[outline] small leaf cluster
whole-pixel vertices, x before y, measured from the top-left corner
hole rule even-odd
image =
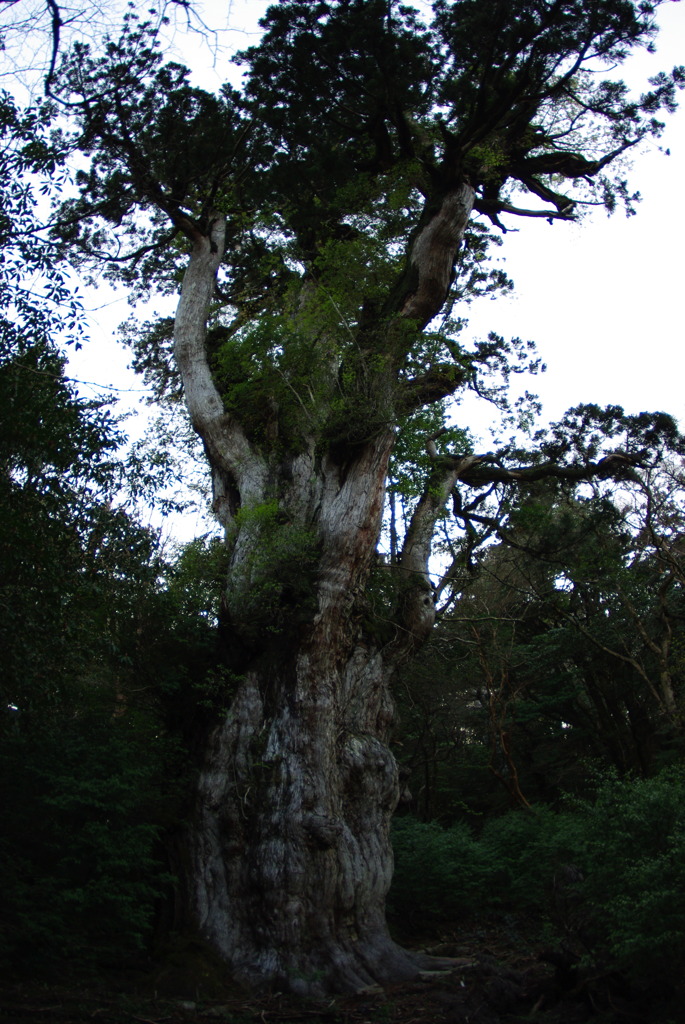
[[[288,628],[311,617],[316,606],[314,576],[318,558],[318,538],[315,532],[289,516],[276,499],[250,507],[243,506],[235,516],[235,532],[239,542],[242,534],[250,548],[249,554],[243,557],[241,565],[230,573],[225,603],[229,619],[245,640],[252,641],[265,634],[281,634]]]

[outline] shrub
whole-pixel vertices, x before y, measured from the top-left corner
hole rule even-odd
[[[166,877],[157,857],[159,836],[169,797],[161,792],[164,766],[169,767],[170,745],[139,725],[134,728],[123,719],[81,716],[62,718],[40,728],[6,730],[0,754],[0,798],[4,807],[3,838],[0,847],[0,869],[3,879],[0,959],[17,968],[32,970],[58,968],[67,960],[81,966],[120,959],[140,949],[149,936],[154,910]]]
[[[573,868],[577,858],[578,841],[574,829],[574,821],[567,815],[556,812],[545,806],[537,806],[528,811],[516,810],[485,824],[480,840],[488,861],[492,866],[492,874],[488,881],[491,904],[495,895],[500,906],[507,910],[537,914],[544,918],[548,916],[559,876]]]
[[[578,893],[586,907],[586,927],[581,939],[589,950],[589,958],[596,963],[604,963],[644,983],[660,983],[680,977],[685,956],[685,769],[667,768],[654,778],[633,780],[606,779],[600,786],[595,800],[577,804],[573,814],[582,825],[582,849],[577,850],[584,876]]]
[[[512,914],[535,918],[547,939],[575,948],[578,957],[596,974],[615,972],[643,988],[666,990],[680,983],[685,953],[685,768],[672,766],[651,779],[619,779],[611,775],[600,780],[593,800],[575,801],[559,813],[542,806],[529,811],[514,811],[487,823],[477,839],[464,824],[447,829],[408,818],[400,819],[393,830],[397,872],[389,898],[390,913],[412,925],[453,921],[478,914]]]
[[[483,892],[492,871],[483,858],[483,848],[473,836],[467,825],[458,824],[446,829],[435,823],[422,823],[411,817],[397,819],[393,827],[393,844],[395,855],[395,873],[388,899],[388,914],[392,918],[411,928],[421,929],[423,925],[446,920],[455,921],[471,916],[480,908]]]

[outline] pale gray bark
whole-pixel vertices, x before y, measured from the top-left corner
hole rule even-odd
[[[216,285],[216,275],[224,255],[226,219],[217,214],[208,235],[196,234],[184,278],[174,326],[174,356],[182,379],[186,403],[192,424],[203,441],[214,478],[214,508],[219,519],[226,526],[230,523],[231,514],[227,499],[225,479],[234,481],[244,504],[256,504],[264,500],[266,492],[266,467],[263,459],[248,442],[238,422],[226,414],[221,397],[215,385],[208,362],[205,343],[207,320]]]
[[[290,456],[263,454],[249,441],[237,420],[226,414],[205,353],[205,326],[224,245],[224,225],[217,217],[208,236],[195,239],[176,317],[175,350],[192,422],[202,439],[215,477],[215,503],[232,549],[225,601],[231,628],[243,650],[242,661],[231,665],[224,707],[205,736],[193,821],[188,832],[188,898],[192,923],[225,959],[233,976],[252,986],[278,985],[303,994],[358,990],[415,976],[423,960],[398,948],[388,935],[383,908],[393,872],[389,825],[399,797],[398,767],[387,745],[394,715],[389,686],[397,662],[426,638],[435,614],[426,571],[437,507],[418,510],[415,528],[403,555],[404,585],[394,641],[382,645],[367,634],[363,621],[364,593],[381,527],[388,463],[395,439],[393,425],[379,423],[343,457],[334,457],[315,434]],[[409,284],[394,319],[425,321],[438,311],[448,291],[455,255],[471,211],[474,190],[467,185],[447,196],[422,227],[409,248]],[[305,568],[289,564],[278,541],[290,530],[309,538],[317,560],[309,578],[310,600],[280,623],[279,586]],[[388,374],[378,377],[383,415],[393,408]],[[279,516],[265,527],[258,508],[277,501]],[[269,543],[282,561],[269,566]],[[236,521],[235,505],[246,511]]]
[[[422,328],[438,313],[448,294],[457,253],[473,210],[475,191],[470,184],[464,183],[446,194],[436,209],[432,209],[424,224],[419,226],[410,250],[409,262],[414,283],[411,291],[406,297],[401,310],[403,318],[415,320]]]

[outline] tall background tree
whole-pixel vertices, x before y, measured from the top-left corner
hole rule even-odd
[[[65,372],[64,342],[81,343],[84,326],[82,309],[67,273],[56,258],[54,245],[42,237],[37,195],[64,184],[63,152],[50,141],[50,110],[21,111],[5,93],[0,98],[0,158],[2,255],[0,265],[0,638],[3,654],[0,694],[0,798],[4,810],[0,860],[3,879],[0,955],[4,972],[47,970],[67,957],[83,965],[98,956],[126,955],[147,937],[162,879],[155,849],[164,814],[154,786],[159,773],[172,767],[171,748],[154,707],[154,688],[145,667],[143,635],[156,614],[157,580],[164,567],[155,535],[130,512],[122,431],[106,402],[81,400]]]
[[[652,466],[639,470],[626,486],[596,478],[581,489],[558,480],[531,481],[512,492],[503,486],[482,491],[459,511],[466,526],[461,542],[452,547],[453,600],[442,605],[440,621],[419,662],[407,666],[400,696],[400,756],[411,790],[415,792],[414,812],[427,820],[451,821],[465,811],[468,817],[508,805],[557,804],[562,793],[586,794],[597,771],[650,776],[683,754],[682,581],[682,437],[674,432],[662,451],[648,431]],[[567,444],[576,427],[600,410],[579,406],[551,434]],[[616,407],[603,411],[604,428],[626,424],[626,415]],[[630,434],[637,433],[636,419],[631,417]]]
[[[503,276],[482,271],[491,236],[510,217],[571,221],[582,203],[631,204],[621,157],[661,129],[658,112],[672,109],[683,70],[658,76],[639,99],[604,74],[654,37],[654,6],[621,2],[435,2],[430,25],[411,6],[374,2],[307,3],[285,0],[267,12],[262,43],[245,54],[246,87],[211,95],[190,86],[185,68],[163,62],[148,28],[129,16],[125,33],[98,53],[77,45],[63,63],[53,87],[75,119],[66,144],[90,158],[76,177],[78,195],[60,208],[58,233],[64,247],[141,295],[183,287],[175,321],[147,326],[137,342],[140,356],[162,392],[179,381],[212,471],[214,510],[223,527],[229,563],[221,619],[225,663],[212,714],[197,718],[198,782],[187,838],[186,905],[188,918],[225,958],[236,977],[251,984],[278,983],[302,993],[356,989],[413,975],[422,962],[389,940],[383,905],[393,869],[388,826],[399,795],[398,770],[387,743],[393,719],[392,680],[430,635],[436,615],[430,560],[448,502],[461,522],[470,500],[464,492],[536,480],[629,479],[650,457],[645,432],[657,440],[674,432],[668,416],[633,422],[619,446],[610,430],[591,443],[547,446],[522,463],[514,450],[477,455],[447,417],[447,402],[462,388],[486,389],[489,375],[507,375],[525,348],[495,336],[471,349],[461,342],[454,304],[473,290],[507,288]],[[416,462],[402,530],[395,521],[389,565],[377,562],[389,467],[394,449]],[[593,438],[597,417],[584,424]]]

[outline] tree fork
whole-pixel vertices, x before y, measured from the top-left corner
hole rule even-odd
[[[253,985],[277,984],[302,993],[349,990],[408,977],[420,968],[417,959],[393,946],[382,910],[393,867],[388,828],[398,794],[397,768],[386,744],[394,715],[388,687],[396,664],[419,647],[430,631],[434,613],[428,570],[433,528],[459,478],[467,485],[527,483],[547,474],[547,467],[506,468],[436,460],[431,492],[420,498],[397,572],[406,583],[395,621],[397,640],[384,647],[365,624],[364,589],[379,536],[388,462],[398,426],[413,409],[442,400],[467,381],[460,363],[428,366],[405,379],[422,331],[445,305],[459,248],[475,205],[496,220],[500,212],[568,219],[571,214],[551,175],[574,182],[567,204],[592,198],[592,177],[639,133],[659,135],[655,112],[668,104],[685,74],[677,72],[634,105],[618,92],[589,87],[581,101],[561,92],[560,68],[579,68],[599,53],[611,63],[652,35],[650,16],[638,5],[603,3],[528,26],[501,7],[502,24],[483,21],[474,4],[439,5],[430,35],[398,4],[390,28],[366,4],[282,2],[267,12],[263,41],[243,56],[249,68],[245,95],[215,102],[139,47],[144,29],[123,35],[123,50],[98,58],[78,50],[63,72],[62,94],[84,98],[76,108],[91,164],[77,213],[135,241],[134,259],[169,240],[155,221],[141,239],[138,211],[154,204],[193,244],[176,317],[174,347],[192,422],[203,442],[214,480],[214,506],[227,532],[231,554],[225,593],[241,656],[227,667],[226,694],[213,723],[202,725],[205,754],[199,772],[193,827],[188,831],[190,904],[195,924],[220,952],[236,976]],[[356,286],[337,295],[332,342],[316,352],[318,379],[294,446],[276,431],[258,441],[240,397],[276,408],[278,396],[268,390],[292,351],[294,376],[307,376],[297,349],[318,313],[272,334],[272,270],[289,287],[315,290],[328,242],[338,242],[341,224],[379,255],[355,259]],[[251,352],[249,328],[244,335],[246,362],[259,355],[275,373],[262,376],[258,358],[246,372],[251,388],[234,390],[228,410],[212,376],[205,348],[206,324],[226,241],[223,216],[203,216],[215,199],[234,213],[236,248],[228,291],[254,320],[261,352]],[[505,202],[515,181],[533,183],[545,209],[520,211]],[[558,475],[571,482],[618,473],[620,456],[612,464],[570,467]],[[600,183],[607,205],[628,197],[621,177]],[[288,597],[285,574],[306,576],[307,602]],[[399,219],[390,192],[411,185],[407,219]],[[380,50],[391,55],[380,88],[375,71]],[[376,155],[379,173],[372,169],[359,195],[360,175]],[[308,545],[306,567],[297,561],[302,545],[287,546],[296,537]],[[563,151],[569,131],[578,142],[577,154]],[[102,246],[87,226],[80,244]],[[424,209],[414,206],[417,168]],[[543,131],[550,119],[558,124],[555,138]],[[410,165],[419,146],[421,169]]]
[[[364,637],[355,610],[370,568],[380,529],[388,462],[395,438],[393,430],[382,430],[341,464],[327,455],[318,460],[302,454],[307,469],[277,480],[224,411],[222,400],[211,378],[204,347],[206,318],[221,250],[220,237],[196,239],[184,280],[175,329],[175,347],[192,422],[203,440],[212,469],[237,481],[243,501],[266,497],[268,485],[316,534],[319,551],[315,588],[316,608],[309,621],[287,628],[287,637],[265,624],[258,630],[259,645],[242,652],[240,674],[230,705],[199,739],[206,750],[198,777],[193,823],[187,834],[189,872],[186,881],[193,924],[226,961],[233,976],[251,987],[278,986],[303,994],[358,990],[415,976],[425,962],[394,945],[385,925],[384,902],[393,871],[388,827],[399,797],[398,768],[386,744],[393,717],[388,668],[380,651]],[[226,587],[236,616],[251,587],[250,562],[257,542],[246,520],[238,528]]]

